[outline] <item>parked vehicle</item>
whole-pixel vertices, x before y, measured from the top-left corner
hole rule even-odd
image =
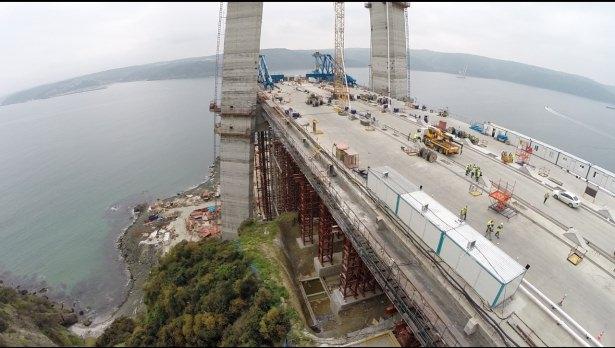
[[[580,200],[578,196],[577,196],[573,193],[569,191],[561,190],[555,190],[553,196],[555,198],[565,203],[571,207],[577,208],[580,204]]]

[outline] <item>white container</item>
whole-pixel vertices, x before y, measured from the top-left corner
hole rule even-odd
[[[588,174],[587,179],[591,182],[611,192],[615,193],[615,174],[605,169],[598,166],[592,166]]]
[[[549,145],[536,140],[532,139],[531,145],[532,149],[532,155],[534,155],[554,164],[558,164],[557,163],[558,158],[560,150],[556,148]]]
[[[480,233],[464,222],[434,199],[389,167],[370,168],[368,172],[368,187],[406,226],[414,234],[427,245],[462,278],[474,289],[489,306],[495,307],[514,294],[525,274],[525,268],[488,240]]]
[[[526,271],[521,265],[470,226],[465,223],[461,226],[446,232],[438,255],[452,268],[493,308],[514,294],[523,278]],[[473,247],[467,248],[473,243]]]
[[[556,164],[562,168],[570,172],[583,178],[587,178],[591,164],[584,160],[568,153],[561,151],[558,159]]]
[[[367,186],[393,213],[397,214],[398,209],[399,209],[400,195],[411,191],[415,191],[419,188],[388,166],[382,166],[384,167],[369,168],[368,173]]]

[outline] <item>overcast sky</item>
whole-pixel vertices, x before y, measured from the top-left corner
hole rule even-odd
[[[107,69],[167,60],[214,54],[216,49],[218,3],[25,3],[21,4],[1,3],[0,8],[0,96],[38,85]],[[615,85],[615,3],[412,3],[410,10],[411,48],[450,52],[468,53],[521,62],[585,76],[606,84]],[[333,3],[264,3],[261,47],[299,49],[327,48],[333,46]],[[361,3],[346,3],[346,47],[369,47],[369,14]]]

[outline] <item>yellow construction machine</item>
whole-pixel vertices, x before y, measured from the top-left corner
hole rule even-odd
[[[426,146],[434,149],[438,152],[442,153],[448,156],[461,153],[463,145],[460,143],[454,140],[453,136],[445,132],[440,129],[435,127],[430,126],[424,130],[423,135],[423,142]]]
[[[513,153],[511,152],[502,151],[501,156],[501,158],[502,162],[507,164],[513,162]]]

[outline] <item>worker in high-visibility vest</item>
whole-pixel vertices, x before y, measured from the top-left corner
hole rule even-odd
[[[491,235],[492,235],[494,223],[494,222],[492,219],[487,222],[487,227],[485,236],[490,240],[492,239]]]
[[[467,216],[467,209],[468,211],[467,205],[463,207],[460,211],[460,219],[464,221],[466,220]]]
[[[482,172],[479,167],[478,169],[477,167],[476,174],[476,181],[478,182],[480,178],[481,176],[482,178]]]
[[[468,176],[471,170],[471,166],[472,165],[468,164],[467,163],[465,171],[465,175]]]
[[[495,234],[496,238],[500,239],[500,233],[502,232],[503,228],[503,223],[500,223],[496,228]]]

